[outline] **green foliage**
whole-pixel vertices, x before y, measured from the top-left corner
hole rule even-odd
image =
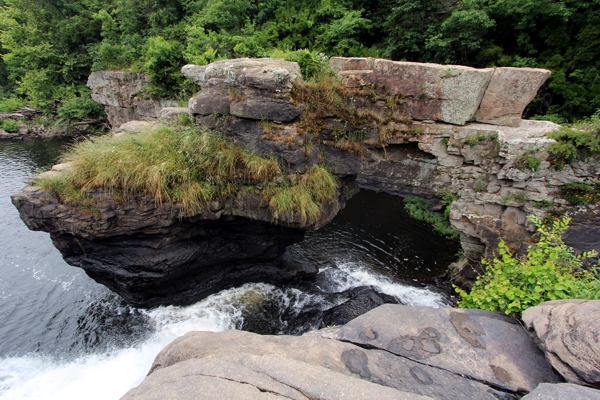
[[[67,120],[79,120],[100,118],[100,117],[104,116],[104,107],[91,99],[89,90],[84,90],[81,95],[73,97],[67,100],[57,109],[57,113],[60,118]]]
[[[594,204],[600,202],[600,181],[596,181],[598,182],[584,183],[573,182],[566,185],[561,188],[561,193],[564,198],[575,205]]]
[[[9,119],[5,119],[7,120],[0,120],[0,127],[7,132],[12,133],[18,132],[19,128],[19,124],[15,120]]]
[[[23,100],[19,98],[13,97],[7,97],[9,98],[0,99],[0,112],[11,112],[15,110],[19,107],[23,107],[25,104]]]
[[[533,202],[533,206],[537,208],[549,208],[553,206],[554,204],[552,201],[548,200],[541,200],[543,201]]]
[[[386,57],[397,60],[462,64],[476,67],[507,66],[543,67],[552,70],[552,75],[525,113],[559,121],[588,116],[600,108],[600,71],[598,51],[600,44],[600,3],[594,0],[570,1],[538,0],[445,1],[433,0],[399,0],[380,2],[369,2],[362,0],[267,0],[253,1],[231,0],[9,0],[0,7],[0,97],[16,91],[27,97],[27,103],[42,107],[53,107],[55,101],[67,100],[73,93],[69,88],[83,85],[91,70],[130,68],[150,73],[153,83],[149,90],[152,94],[176,96],[186,85],[178,72],[184,62],[206,64],[219,59],[239,57],[265,57],[276,48],[285,53],[295,51],[309,80],[315,75],[315,55]]]
[[[575,298],[600,299],[600,281],[597,276],[595,268],[589,269],[582,268],[584,259],[597,256],[595,251],[576,255],[574,251],[562,241],[562,233],[568,228],[569,218],[557,219],[547,226],[539,219],[532,215],[527,218],[536,226],[540,237],[539,241],[529,247],[526,255],[520,257],[514,256],[503,240],[499,243],[498,256],[491,260],[481,260],[486,272],[478,278],[470,293],[455,287],[461,298],[459,306],[466,308],[477,308],[493,311],[498,311],[517,316],[524,310],[544,301]]]
[[[578,158],[584,159],[588,157],[600,154],[600,109],[589,118],[569,126],[563,126],[557,131],[548,133],[547,136],[557,141],[551,145],[547,150],[554,156],[554,165],[559,169],[572,160]]]
[[[313,81],[325,74],[333,74],[329,66],[329,57],[322,53],[319,53],[305,49],[294,51],[282,51],[277,49],[270,52],[269,56],[272,58],[282,58],[288,61],[298,62],[304,79],[308,81]]]
[[[434,231],[435,232],[450,239],[458,239],[458,232],[454,230],[447,220],[447,219],[438,214],[431,212],[427,203],[423,199],[417,198],[411,198],[409,197],[404,199],[405,209],[411,217],[417,220],[423,221],[431,225]],[[442,200],[443,204],[446,205],[446,209],[449,213],[450,195],[454,196],[450,192],[445,202]]]
[[[515,160],[514,165],[518,170],[524,171],[526,168],[534,172],[538,171],[540,165],[542,160],[538,155],[540,150],[534,149],[526,151],[522,154]]]
[[[107,190],[125,200],[132,199],[135,195],[143,193],[150,195],[158,202],[175,203],[181,205],[181,216],[190,216],[202,211],[207,201],[225,198],[253,181],[266,187],[263,196],[270,205],[275,218],[285,219],[297,216],[305,223],[317,220],[321,215],[323,204],[334,199],[337,188],[337,180],[327,170],[319,166],[313,166],[306,174],[285,176],[276,160],[262,158],[254,154],[242,151],[240,147],[213,133],[180,126],[176,128],[162,127],[134,135],[108,136],[90,139],[76,144],[61,160],[71,164],[71,169],[58,176],[37,178],[35,184],[54,193],[63,201],[89,208],[93,203],[87,193],[99,189]]]

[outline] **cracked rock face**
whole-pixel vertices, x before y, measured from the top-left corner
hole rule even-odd
[[[523,312],[523,320],[551,364],[568,382],[600,388],[600,300],[559,300],[546,302],[535,307],[531,307]]]
[[[259,395],[272,395],[276,398],[383,398],[490,399],[517,399],[517,393],[532,390],[541,382],[556,382],[557,378],[539,350],[520,326],[507,317],[495,313],[470,310],[446,310],[385,304],[342,326],[311,332],[299,337],[287,336],[263,336],[241,331],[211,332],[191,332],[177,339],[162,350],[155,360],[148,376],[143,383],[126,394],[124,399],[147,398],[155,393],[176,393],[176,398],[210,398],[210,392],[203,393],[196,385],[200,382],[227,383],[226,393],[235,396],[243,390],[250,390]]]

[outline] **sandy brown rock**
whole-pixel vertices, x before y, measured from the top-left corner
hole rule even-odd
[[[521,120],[522,114],[528,104],[534,99],[539,89],[550,76],[551,71],[543,69],[527,68],[502,67],[496,68],[482,100],[477,114],[476,121],[499,125],[518,126]]]
[[[560,300],[545,302],[535,307],[525,310],[522,317],[528,329],[532,331],[550,363],[567,381],[574,383],[588,385],[600,388],[600,301],[595,300]]]

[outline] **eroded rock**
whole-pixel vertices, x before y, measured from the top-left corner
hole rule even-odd
[[[530,68],[498,67],[495,70],[483,97],[476,117],[476,121],[499,125],[514,126],[518,126],[521,120],[522,113],[530,102],[534,99],[539,89],[551,74],[550,70]]]
[[[550,363],[568,382],[592,386],[600,388],[600,338],[598,334],[600,330],[600,301],[586,300],[560,300],[545,302],[524,311],[522,316],[527,328],[531,330]]]
[[[521,399],[526,400],[600,400],[600,391],[583,386],[566,383],[553,384],[543,383]]]
[[[478,310],[437,309],[425,307],[413,307],[397,305],[384,305],[359,317],[342,327],[321,331],[320,336],[328,338],[384,350],[402,357],[458,374],[507,390],[515,392],[532,390],[541,382],[558,382],[551,368],[533,342],[516,321],[501,314]]]

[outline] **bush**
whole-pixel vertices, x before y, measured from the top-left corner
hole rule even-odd
[[[531,215],[527,218],[536,226],[540,236],[538,243],[530,246],[526,255],[520,257],[513,255],[503,240],[499,243],[498,256],[491,260],[481,260],[486,272],[478,278],[470,293],[455,287],[461,298],[459,306],[466,308],[478,308],[486,310],[503,312],[508,315],[516,316],[524,310],[545,301],[574,298],[600,299],[600,281],[596,275],[596,268],[583,270],[583,261],[587,258],[598,256],[595,251],[576,255],[573,249],[562,242],[562,234],[568,227],[571,218],[565,217],[553,220],[547,227],[538,217]]]
[[[181,216],[195,215],[203,210],[207,201],[224,199],[249,183],[264,187],[263,196],[272,209],[275,219],[299,215],[303,222],[316,221],[321,215],[324,203],[333,199],[337,188],[337,181],[324,167],[314,166],[305,174],[289,176],[284,175],[277,161],[273,159],[266,159],[244,151],[238,146],[213,133],[192,128],[179,127],[175,128],[162,127],[133,135],[99,137],[78,143],[61,159],[72,164],[70,171],[57,177],[36,179],[35,184],[57,195],[61,201],[90,208],[90,200],[86,193],[98,189],[110,191],[126,200],[143,193],[153,196],[157,202],[169,202],[181,205]]]
[[[600,182],[584,183],[572,182],[562,187],[561,193],[564,198],[575,205],[593,204],[600,201]]]
[[[269,55],[272,58],[282,58],[289,61],[297,62],[299,64],[303,77],[307,81],[312,81],[324,74],[333,74],[329,66],[329,57],[323,53],[319,53],[305,49],[294,51],[284,51],[276,49],[272,51]]]
[[[434,231],[435,232],[450,239],[458,239],[458,234],[445,218],[438,214],[436,214],[430,211],[429,206],[423,199],[417,198],[409,198],[404,198],[405,209],[412,218],[426,222],[431,225]],[[445,205],[448,211],[454,196],[448,191],[449,195],[445,195],[445,199],[441,201]],[[452,200],[450,197],[451,194]]]
[[[576,158],[586,158],[600,153],[600,110],[588,119],[570,126],[563,126],[557,131],[548,133],[547,136],[557,141],[547,149],[553,157],[555,166],[560,166],[565,164]]]
[[[14,133],[18,132],[19,128],[19,125],[16,120],[8,119],[6,120],[2,120],[0,125],[2,129],[9,133]]]
[[[57,112],[60,118],[71,120],[83,120],[91,118],[94,119],[104,116],[104,107],[91,99],[89,92],[84,92],[82,95],[70,98],[70,99],[64,102],[62,106],[58,108]]]
[[[0,102],[0,112],[10,112],[14,111],[19,107],[23,107],[26,103],[21,99],[13,97],[8,97],[10,98],[1,99]]]

